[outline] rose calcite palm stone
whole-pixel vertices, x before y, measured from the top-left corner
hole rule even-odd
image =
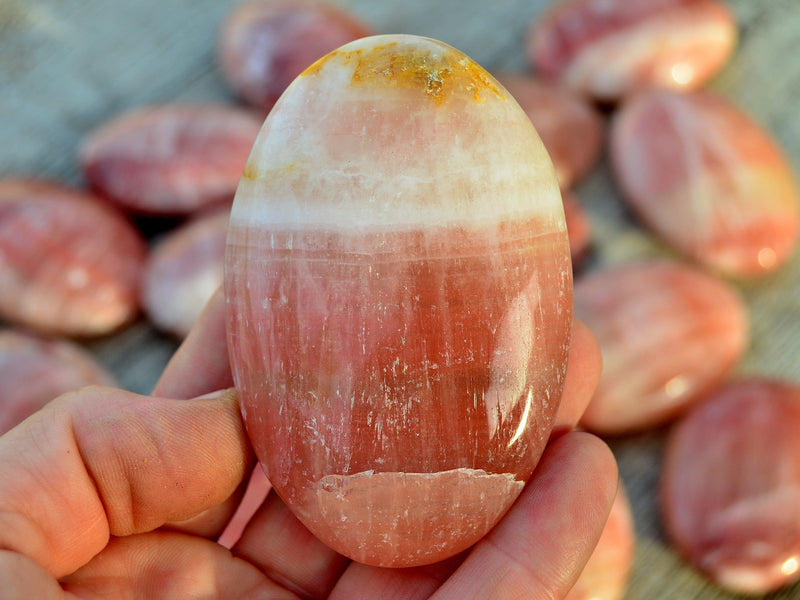
[[[548,438],[563,387],[571,325],[571,267],[563,210],[554,169],[529,119],[503,87],[471,59],[439,41],[411,36],[376,36],[349,43],[316,62],[292,83],[266,120],[247,165],[232,208],[227,249],[225,283],[231,356],[248,434],[273,486],[302,522],[321,540],[348,557],[371,564],[397,567],[431,563],[457,553],[479,540],[507,511],[535,467]]]

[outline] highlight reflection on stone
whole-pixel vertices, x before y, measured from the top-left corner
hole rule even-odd
[[[232,364],[250,439],[275,489],[310,530],[331,547],[359,561],[386,566],[407,566],[435,562],[465,549],[483,536],[511,505],[534,468],[548,438],[563,386],[571,323],[571,267],[561,199],[551,163],[526,114],[490,75],[460,52],[438,41],[410,36],[379,36],[350,43],[312,65],[287,89],[264,124],[234,201],[229,231],[225,283]]]
[[[653,261],[616,267],[590,273],[575,282],[575,314],[595,333],[603,355],[603,371],[599,384],[580,423],[588,429],[600,434],[624,434],[660,424],[674,417],[719,383],[736,366],[746,347],[749,327],[745,306],[736,291],[726,283],[694,268],[666,261]]]
[[[800,575],[800,389],[794,382],[763,379],[746,379],[731,383],[720,389],[690,413],[678,424],[668,440],[662,472],[661,503],[665,529],[683,557],[721,586],[738,593],[763,594],[797,581]]]
[[[657,88],[685,91],[699,88],[721,69],[733,53],[738,35],[734,15],[724,2],[717,0],[562,0],[555,3],[531,28],[528,43],[528,57],[539,73],[552,80],[556,80],[576,91],[604,101],[612,101],[644,89]]]
[[[792,168],[771,135],[723,98],[709,93],[680,94],[662,91],[643,94],[624,106],[613,122],[610,138],[613,172],[630,206],[648,226],[678,250],[707,266],[731,275],[753,277],[772,271],[784,263],[795,247],[798,234],[798,188]]]

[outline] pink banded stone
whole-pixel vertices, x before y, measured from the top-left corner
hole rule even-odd
[[[221,29],[218,46],[219,61],[223,75],[234,92],[247,102],[257,107],[269,109],[295,77],[315,61],[329,52],[350,41],[373,34],[370,28],[336,5],[314,0],[255,0],[238,5],[231,13]]]
[[[528,57],[539,73],[552,80],[557,80],[576,91],[604,101],[611,101],[646,88],[661,88],[685,91],[699,88],[721,69],[733,53],[738,35],[736,22],[730,9],[720,0],[562,0],[553,5],[531,28],[528,41]]]
[[[596,547],[578,579],[564,600],[621,600],[626,590],[634,557],[635,537],[633,517],[626,490],[621,482],[605,526]]]
[[[92,384],[115,385],[114,377],[97,363],[91,355],[80,346],[63,340],[50,340],[20,331],[5,329],[0,331],[0,436],[61,394]]]
[[[678,424],[668,440],[662,472],[661,498],[662,514],[667,534],[685,559],[720,585],[736,593],[765,594],[800,579],[800,421],[800,387],[793,382],[764,379],[746,379],[731,383],[715,392]]]
[[[175,216],[191,214],[211,206],[231,202],[249,153],[263,120],[248,110],[221,105],[166,104],[137,109],[124,113],[93,132],[85,141],[81,150],[81,163],[87,179],[96,191],[126,209],[138,213]]]
[[[527,76],[509,75],[498,76],[499,81],[517,101],[531,120],[552,159],[562,189],[570,188],[581,179],[595,166],[602,152],[605,128],[601,116],[588,102],[572,93],[568,89]]]
[[[274,488],[309,529],[332,548],[359,561],[386,566],[409,566],[434,562],[457,553],[479,540],[510,507],[537,463],[550,433],[563,386],[571,325],[571,273],[568,244],[557,180],[546,152],[524,111],[487,72],[460,52],[436,40],[400,35],[368,38],[348,44],[315,63],[288,88],[264,124],[234,200],[229,231],[225,287],[231,360],[248,434]]]
[[[142,305],[147,315],[156,326],[179,337],[185,337],[215,291],[222,285],[226,235],[230,210],[224,209],[199,216],[167,234],[152,249],[145,265],[142,286]]]
[[[798,232],[798,190],[793,170],[776,143],[763,129],[727,101],[710,93],[679,94],[662,91],[644,94],[625,105],[615,118],[610,135],[613,171],[628,203],[647,225],[675,248],[707,266],[731,275],[753,277],[773,270],[785,262],[795,248]]]
[[[597,337],[603,356],[603,372],[597,389],[581,421],[585,428],[601,434],[623,434],[659,425],[673,418],[715,386],[736,366],[746,347],[749,328],[745,306],[733,288],[724,282],[690,267],[665,261],[656,261],[621,266],[593,272],[575,281],[575,313]]]
[[[52,183],[18,179],[0,180],[0,318],[47,334],[73,336],[90,336],[107,334],[132,320],[139,313],[138,290],[146,248],[141,235],[118,210],[90,194]]]

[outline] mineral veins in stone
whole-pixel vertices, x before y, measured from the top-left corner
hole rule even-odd
[[[661,505],[666,532],[683,556],[721,586],[738,593],[764,594],[800,580],[800,412],[800,388],[794,382],[751,378],[733,382],[720,389],[694,410],[676,427],[667,444],[662,473]]]
[[[310,530],[334,549],[362,562],[389,567],[431,563],[457,553],[480,539],[505,513],[532,472],[547,440],[563,387],[571,323],[571,267],[563,211],[554,169],[529,119],[503,87],[471,59],[441,42],[410,36],[378,36],[353,42],[319,60],[290,85],[265,122],[242,178],[231,215],[226,262],[226,290],[231,358],[249,435],[275,489]]]

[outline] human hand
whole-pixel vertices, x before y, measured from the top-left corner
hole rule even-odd
[[[162,598],[392,598],[483,599],[563,597],[575,581],[599,537],[616,490],[617,476],[613,456],[603,442],[588,434],[570,431],[589,399],[600,373],[599,351],[589,331],[578,323],[574,330],[566,387],[555,433],[536,470],[511,510],[483,540],[458,556],[433,565],[408,569],[385,569],[352,562],[316,540],[275,494],[271,492],[230,551],[214,541],[229,521],[239,497],[234,493],[255,465],[232,389],[231,380],[224,340],[223,300],[218,293],[163,375],[150,398],[110,388],[93,387],[66,394],[0,439],[0,592],[3,598],[131,597]]]

